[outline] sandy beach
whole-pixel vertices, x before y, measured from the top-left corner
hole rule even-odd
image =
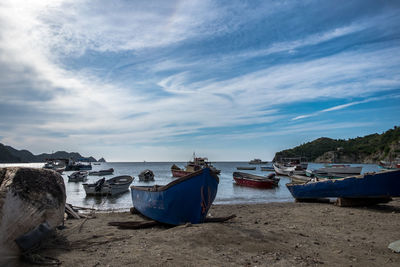
[[[157,226],[149,229],[129,230],[121,230],[106,223],[113,221],[143,221],[142,217],[128,213],[95,213],[95,219],[66,220],[66,229],[57,232],[59,236],[65,237],[64,242],[59,242],[56,248],[48,248],[40,254],[60,259],[62,266],[205,266],[313,266],[317,265],[332,266],[400,266],[400,255],[388,249],[389,243],[400,239],[400,199],[393,199],[395,201],[370,207],[352,208],[339,207],[326,203],[275,203],[247,205],[214,205],[209,212],[210,217],[218,217],[236,214],[236,218],[223,223],[207,223],[199,225],[185,225],[174,227]]]

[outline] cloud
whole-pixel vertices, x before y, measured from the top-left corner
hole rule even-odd
[[[102,1],[95,4],[90,1],[3,1],[0,5],[0,112],[0,133],[3,141],[12,144],[22,143],[40,148],[40,144],[57,147],[67,144],[77,148],[100,145],[123,147],[127,145],[184,142],[208,136],[208,130],[235,128],[235,132],[218,134],[222,139],[226,136],[255,136],[258,132],[250,133],[246,130],[278,123],[292,116],[285,108],[306,102],[339,99],[350,103],[297,116],[294,120],[315,116],[323,112],[330,112],[362,103],[353,98],[369,99],[373,95],[398,89],[400,84],[399,62],[400,50],[386,30],[379,31],[375,36],[389,38],[380,42],[361,39],[360,35],[379,30],[374,26],[378,13],[369,23],[360,15],[346,21],[332,21],[311,29],[310,18],[305,18],[295,12],[296,1],[263,3],[235,2],[226,5],[213,1],[150,1]],[[301,21],[299,27],[292,30],[280,16]],[[384,13],[380,22],[388,23]],[[276,24],[281,20],[282,24],[277,31]],[[301,26],[307,27],[307,32],[300,31]]]
[[[323,113],[340,110],[343,109],[356,105],[367,103],[375,101],[381,101],[387,99],[393,99],[400,98],[400,95],[385,95],[387,96],[378,97],[374,97],[360,101],[357,101],[345,104],[334,106],[330,108],[324,109],[310,114],[304,115],[300,115],[293,118],[292,117],[292,121],[293,121],[306,118],[313,117],[317,116]]]

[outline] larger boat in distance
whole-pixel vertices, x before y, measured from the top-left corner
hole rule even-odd
[[[174,225],[178,225],[188,223],[196,224],[204,222],[209,209],[216,196],[219,182],[218,176],[209,168],[204,168],[198,171],[177,179],[166,185],[162,186],[157,185],[151,186],[130,186],[133,205],[140,213],[158,222]]]
[[[204,168],[210,168],[210,170],[216,174],[220,174],[220,170],[216,169],[208,160],[207,158],[203,157],[196,157],[194,153],[193,156],[193,161],[189,161],[185,167],[184,169],[178,167],[177,165],[173,164],[171,167],[171,172],[173,177],[182,177],[191,174],[200,170]]]
[[[263,161],[260,159],[256,158],[254,159],[249,161],[249,164],[266,164],[269,162],[267,161]]]

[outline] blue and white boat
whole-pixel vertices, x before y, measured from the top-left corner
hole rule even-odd
[[[347,178],[334,179],[330,179],[319,181],[311,181],[304,184],[298,184],[290,183],[286,185],[294,198],[299,200],[304,199],[331,198],[377,198],[400,197],[400,170],[393,170],[388,171],[384,171],[373,173],[366,173],[362,175],[346,177]]]
[[[147,217],[159,222],[174,225],[178,225],[188,223],[196,224],[204,222],[207,214],[216,196],[219,182],[218,176],[207,167],[191,174],[177,179],[166,185],[162,186],[157,185],[151,186],[130,186],[133,205],[138,211]]]

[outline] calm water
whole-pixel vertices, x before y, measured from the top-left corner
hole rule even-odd
[[[237,166],[248,166],[247,162],[217,162],[212,164],[221,170],[218,192],[214,204],[221,204],[254,203],[277,202],[283,202],[294,201],[285,184],[291,181],[288,177],[282,176],[278,187],[274,189],[258,189],[239,186],[235,185],[232,176]],[[94,171],[102,169],[114,168],[114,175],[104,176],[107,178],[120,175],[130,175],[134,177],[133,185],[151,185],[155,184],[164,185],[170,182],[174,179],[171,175],[170,168],[173,163],[169,162],[133,162],[131,163],[101,163],[101,165],[92,165]],[[68,176],[73,172],[64,172],[62,176],[65,182],[67,195],[67,202],[77,206],[89,207],[104,210],[128,210],[132,205],[130,195],[130,191],[113,197],[109,196],[97,197],[91,196],[87,198],[81,182],[68,182]],[[143,169],[151,169],[155,175],[155,182],[139,182],[138,175]],[[379,171],[379,167],[374,164],[351,164],[355,166],[363,166],[363,172]],[[0,167],[7,166],[25,166],[41,168],[44,163],[31,163],[29,164],[0,164]],[[250,165],[256,166],[256,170],[252,171],[242,171],[259,175],[268,175],[270,172],[260,171],[260,165]],[[323,166],[323,164],[310,163],[308,169],[315,169]],[[88,182],[94,182],[102,177],[97,176],[88,176]],[[184,167],[185,163],[174,163],[180,167]]]

